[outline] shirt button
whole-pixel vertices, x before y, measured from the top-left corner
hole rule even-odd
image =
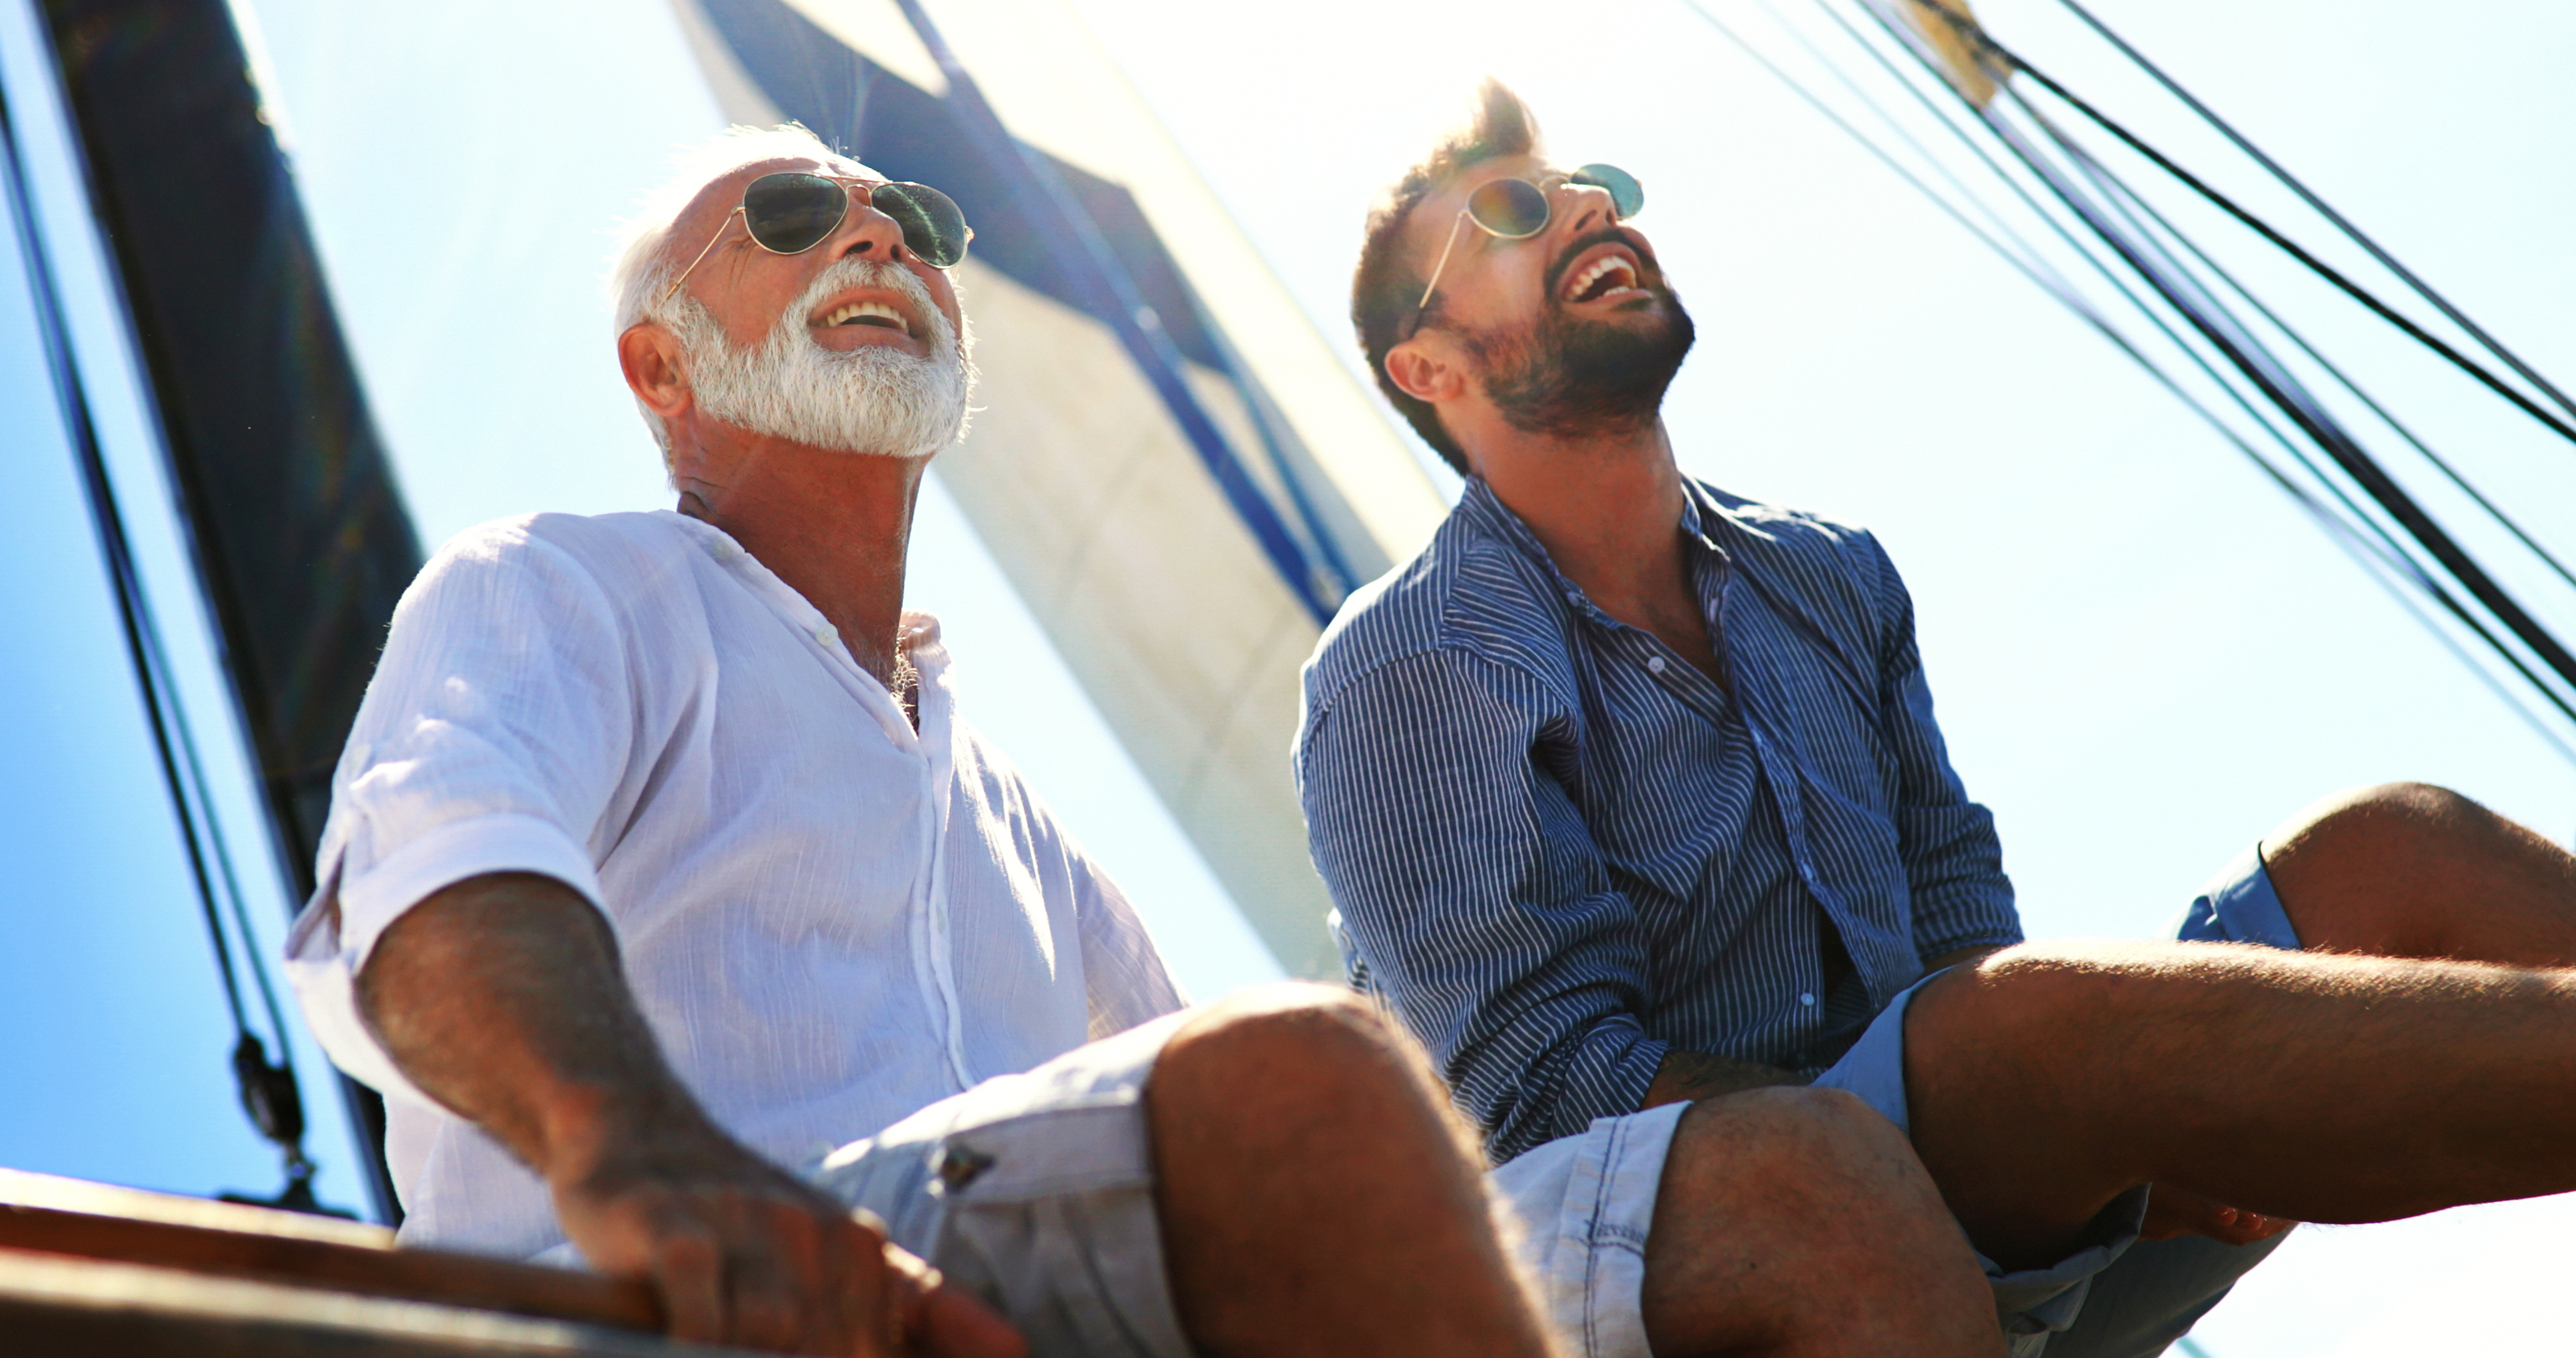
[[[1568,590],[1565,596],[1569,604],[1581,605],[1582,596],[1579,590]]]
[[[1651,673],[1662,674],[1666,668],[1666,661],[1660,656],[1651,656],[1647,662],[1647,667]]]
[[[1800,1003],[1804,1006],[1813,1006],[1817,1002],[1814,994],[1810,992],[1802,992],[1798,997]]]

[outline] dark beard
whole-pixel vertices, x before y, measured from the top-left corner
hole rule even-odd
[[[1523,335],[1501,335],[1489,332],[1464,337],[1484,374],[1486,394],[1511,427],[1526,433],[1566,439],[1644,429],[1658,418],[1661,400],[1695,340],[1695,326],[1673,292],[1657,290],[1671,317],[1666,325],[1646,331],[1609,323],[1576,321],[1553,309]]]

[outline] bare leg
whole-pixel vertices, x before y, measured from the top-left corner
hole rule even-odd
[[[1907,1074],[1915,1144],[1959,1219],[1985,1252],[2010,1267],[2047,1261],[2116,1194],[2137,1183],[2162,1183],[2271,1217],[2326,1222],[2384,1221],[2460,1204],[2576,1190],[2576,974],[2471,964],[2287,953],[2248,945],[2025,945],[1934,980],[1909,1012]]]
[[[2306,809],[2263,840],[2267,872],[2303,944],[2311,950],[2486,962],[2528,967],[2576,967],[2576,859],[2558,845],[2454,792],[2423,784],[2399,783],[2340,793]]]
[[[2576,962],[2576,861],[2541,837],[2439,787],[2395,784],[2329,797],[2265,839],[2267,871],[2309,953],[2290,955],[2254,948],[2070,945],[2016,948],[1927,986],[1908,1019],[1908,1081],[1917,1148],[1974,1240],[2006,1264],[2042,1262],[2112,1196],[2137,1182],[2294,1221],[2378,1221],[2465,1203],[2576,1189],[2576,972],[2559,970]]]
[[[1705,1355],[1923,1355],[1928,1358],[1994,1357],[2003,1347],[1991,1290],[1927,1173],[1894,1125],[1842,1090],[1770,1088],[1698,1102],[1683,1118],[1667,1160],[1647,1249],[1642,1318],[1657,1358],[1701,1358]]]
[[[1481,1178],[1482,1160],[1417,1048],[1346,991],[1285,985],[1246,993],[1213,1006],[1174,1036],[1157,1062],[1148,1091],[1166,1255],[1180,1318],[1197,1351],[1218,1358],[1260,1355],[1552,1355],[1557,1353],[1499,1241]]]

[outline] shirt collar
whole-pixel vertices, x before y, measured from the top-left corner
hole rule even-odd
[[[899,615],[899,644],[916,669],[922,726],[917,731],[882,684],[858,666],[825,616],[804,596],[775,575],[727,532],[700,519],[661,509],[653,513],[680,531],[726,568],[759,599],[799,631],[814,637],[831,663],[853,679],[867,709],[898,747],[912,750],[931,729],[934,707],[943,726],[947,707],[955,698],[950,654],[942,641],[939,620],[928,612],[906,609]]]
[[[1477,528],[1506,542],[1547,570],[1559,593],[1580,609],[1589,610],[1593,607],[1577,584],[1563,574],[1525,522],[1496,496],[1480,476],[1468,478],[1458,509]],[[1682,476],[1683,503],[1677,529],[1724,566],[1731,556],[1718,538],[1733,525],[1723,509],[1694,477]]]

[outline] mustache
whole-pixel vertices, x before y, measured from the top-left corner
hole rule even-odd
[[[802,331],[804,320],[834,294],[847,288],[863,286],[882,287],[899,294],[913,307],[922,324],[933,333],[931,339],[944,329],[943,318],[921,278],[902,265],[855,256],[845,256],[818,275],[803,293],[783,309],[776,321],[780,327]]]

